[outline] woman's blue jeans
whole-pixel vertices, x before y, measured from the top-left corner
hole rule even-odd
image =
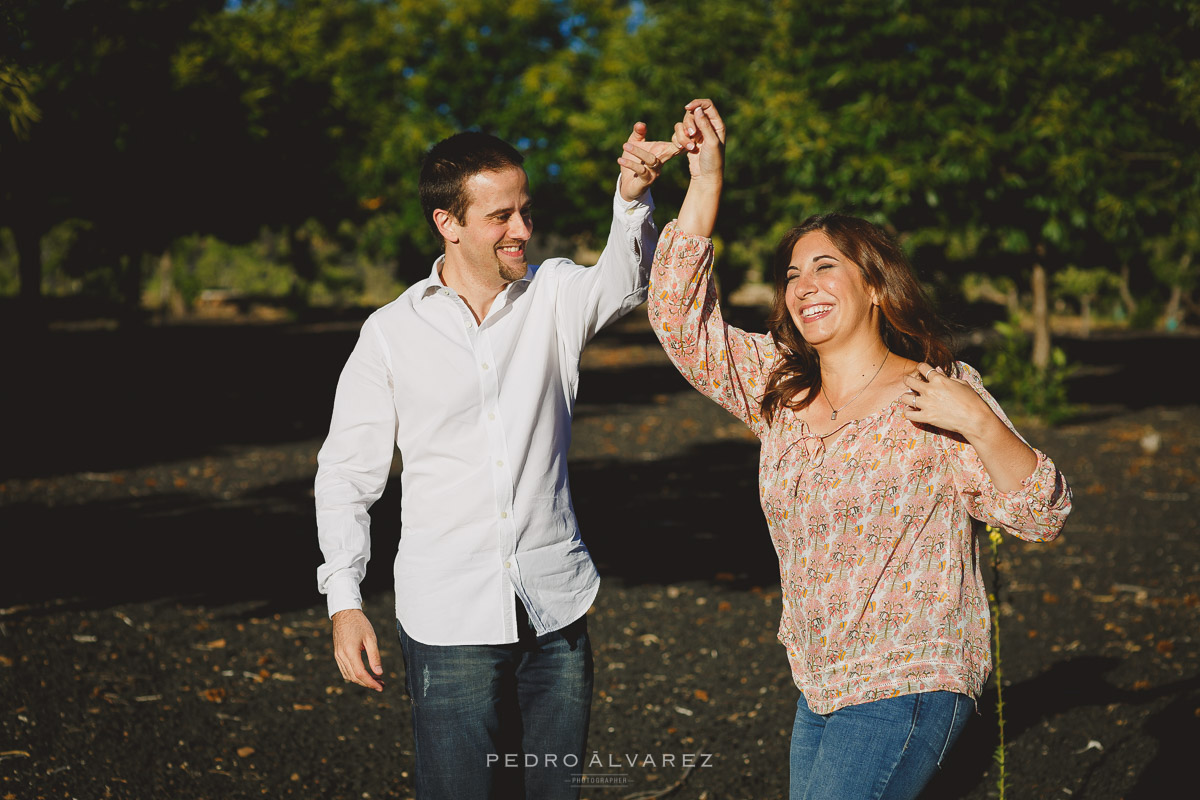
[[[583,773],[593,680],[593,659],[584,617],[558,631],[537,637],[530,628],[518,643],[508,645],[431,646],[413,640],[397,625],[406,668],[407,691],[411,699],[416,763],[414,781],[417,800],[472,800],[526,798],[542,800],[574,800],[580,793],[575,776]]]
[[[967,695],[950,692],[932,692],[907,695],[844,707],[824,716],[811,711],[800,694],[790,747],[790,800],[914,800],[934,775],[962,731],[975,704]]]

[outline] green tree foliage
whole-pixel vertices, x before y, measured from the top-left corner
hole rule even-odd
[[[109,263],[94,263],[95,268],[115,268],[131,306],[140,296],[140,253],[166,245],[174,231],[180,159],[178,122],[185,99],[173,90],[170,67],[172,54],[198,15],[221,8],[220,0],[193,3],[147,0],[131,3],[111,3],[87,0],[65,3],[14,0],[6,5],[5,61],[23,77],[28,100],[40,110],[40,120],[31,118],[22,134],[0,143],[0,174],[5,175],[0,196],[0,221],[12,230],[21,265],[21,293],[32,302],[40,295],[41,237],[57,222],[74,217],[91,221],[97,259],[107,253]]]
[[[1047,283],[1044,272],[1090,257],[1120,239],[1128,259],[1144,250],[1142,238],[1164,206],[1157,191],[1195,176],[1194,52],[1198,52],[1196,4],[1107,0],[1086,4],[1038,4],[1017,0],[966,6],[933,1],[821,3],[779,3],[763,49],[771,63],[759,70],[749,114],[732,120],[749,140],[738,144],[754,153],[774,207],[767,219],[796,221],[814,210],[841,207],[890,225],[932,264],[952,268],[968,260],[999,275],[1032,276],[1035,293]],[[1035,332],[1033,357],[1043,369],[1050,361],[1045,319]],[[762,223],[747,219],[744,228],[762,230]]]
[[[719,227],[726,278],[759,270],[778,235],[811,213],[841,208],[894,229],[925,269],[951,275],[978,270],[1046,295],[1068,264],[1122,271],[1122,294],[1160,292],[1176,320],[1194,305],[1200,134],[1200,4],[1193,0],[1104,0],[1083,4],[1007,0],[967,5],[936,0],[706,0],[396,0],[256,0],[239,4],[17,0],[8,6],[0,76],[18,76],[0,99],[10,119],[0,132],[0,223],[10,228],[23,263],[35,261],[38,237],[61,219],[84,220],[92,253],[126,265],[126,295],[136,296],[139,253],[163,254],[175,238],[194,233],[242,243],[256,242],[263,227],[289,235],[288,258],[299,292],[336,275],[302,232],[316,224],[345,251],[395,266],[408,280],[423,274],[439,245],[426,230],[415,191],[419,158],[433,141],[469,126],[512,140],[527,156],[540,234],[597,235],[606,224],[605,204],[595,202],[616,177],[615,159],[633,121],[645,120],[656,138],[668,136],[686,99],[713,96],[731,124],[728,191]],[[654,192],[665,216],[679,203],[687,172],[672,165]],[[1050,354],[1044,323],[1035,334],[1033,357],[1045,368]]]
[[[293,203],[281,216],[291,220],[314,214],[330,227],[338,216],[352,221],[363,246],[373,257],[397,261],[409,278],[423,274],[439,245],[426,231],[415,188],[420,159],[432,143],[465,127],[489,131],[517,144],[526,153],[537,204],[550,208],[570,207],[560,175],[565,110],[580,106],[597,39],[611,27],[616,12],[607,0],[577,2],[470,0],[405,0],[390,4],[355,0],[246,3],[238,11],[210,17],[203,25],[204,38],[185,49],[175,63],[182,85],[212,87],[215,97],[238,97],[239,112],[223,116],[233,130],[247,128],[263,152],[290,154],[263,182],[286,186]],[[323,169],[329,186],[298,186]],[[313,195],[336,200],[322,209]],[[294,141],[308,129],[309,141]]]

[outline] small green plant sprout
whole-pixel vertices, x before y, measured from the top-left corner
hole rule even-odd
[[[996,705],[998,724],[999,742],[994,755],[998,770],[997,786],[1000,800],[1006,800],[1006,751],[1000,625],[1000,604],[998,597],[1000,592],[1002,576],[1000,554],[1000,544],[1002,540],[1000,529],[991,525],[986,525],[989,540],[993,573],[993,591],[988,595],[993,631],[993,650],[995,666],[994,675],[997,697]]]

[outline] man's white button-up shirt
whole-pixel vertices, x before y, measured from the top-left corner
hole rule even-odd
[[[326,561],[318,570],[319,589],[327,595],[329,613],[362,606],[359,588],[370,555],[369,508],[385,489],[395,443],[402,456],[401,536],[394,565],[397,617],[412,639],[431,645],[500,644],[518,641],[514,603],[523,602],[539,635],[562,628],[585,614],[597,592],[600,580],[579,532],[569,492],[567,458],[582,348],[598,330],[643,302],[657,234],[651,215],[653,206],[648,193],[632,203],[614,197],[614,218],[607,244],[595,267],[583,267],[565,259],[551,259],[505,287],[479,325],[459,295],[440,281],[440,258],[428,277],[367,318],[338,383],[329,435],[319,453],[315,490],[319,541]]]

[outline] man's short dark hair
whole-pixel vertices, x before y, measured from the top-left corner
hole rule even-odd
[[[466,186],[467,180],[480,172],[499,171],[512,167],[521,168],[523,156],[507,142],[489,134],[468,131],[453,135],[435,144],[424,157],[419,178],[419,195],[426,220],[438,240],[443,240],[433,219],[435,209],[444,209],[460,222],[464,221],[470,198]]]

